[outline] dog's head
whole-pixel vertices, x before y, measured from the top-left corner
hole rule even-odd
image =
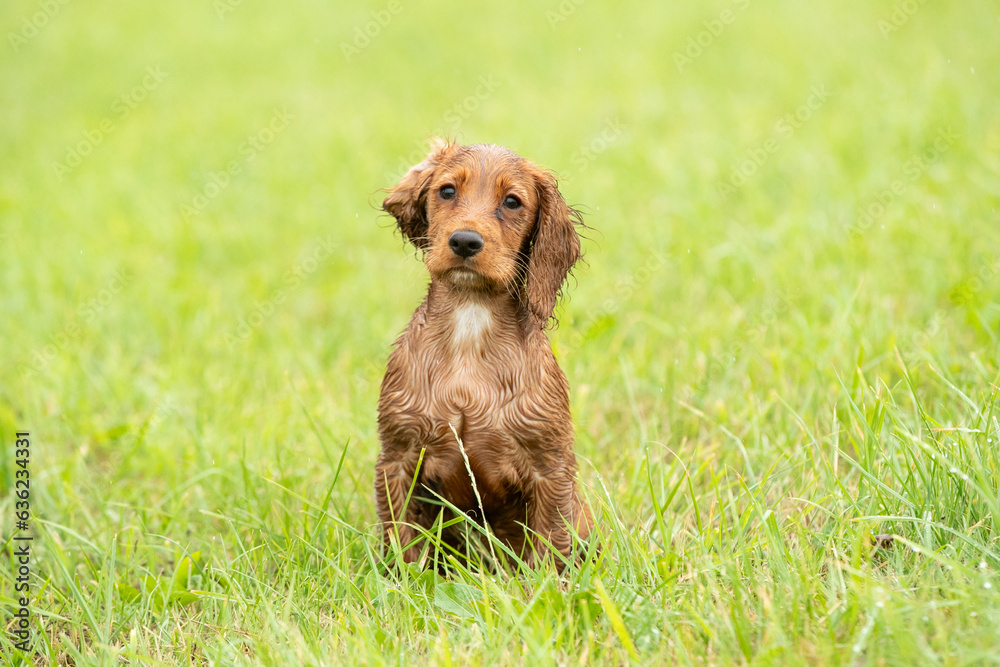
[[[550,319],[567,274],[580,256],[580,240],[576,229],[580,217],[564,200],[552,175],[503,147],[482,144],[466,146],[436,142],[427,158],[410,169],[383,202],[383,210],[394,216],[403,235],[422,251],[432,279],[444,281],[458,289],[483,292],[504,291],[516,295],[543,324]]]

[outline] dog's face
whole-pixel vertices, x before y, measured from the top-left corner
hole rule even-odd
[[[538,198],[535,189],[535,178],[525,160],[502,148],[492,146],[461,149],[436,168],[428,185],[426,203],[428,223],[426,265],[433,278],[471,289],[488,289],[495,286],[505,287],[516,283],[520,265],[519,258],[537,215]]]
[[[425,160],[411,169],[383,202],[383,208],[395,217],[403,234],[422,251],[432,279],[445,282],[457,289],[488,292],[504,291],[520,299],[543,321],[550,319],[563,281],[580,254],[579,238],[573,221],[576,216],[562,198],[551,175],[505,148],[491,145],[437,145]]]

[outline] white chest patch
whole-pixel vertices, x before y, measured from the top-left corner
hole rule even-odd
[[[488,331],[492,323],[490,311],[482,305],[475,303],[466,303],[459,306],[455,311],[454,344],[460,347],[473,347],[479,344]]]

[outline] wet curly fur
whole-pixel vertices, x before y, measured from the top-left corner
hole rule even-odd
[[[403,236],[422,252],[431,280],[428,292],[390,355],[378,405],[378,428],[382,449],[376,465],[375,486],[377,507],[387,545],[397,539],[406,562],[419,562],[428,552],[419,531],[454,517],[441,498],[479,522],[487,521],[495,535],[529,564],[572,551],[572,531],[585,539],[594,522],[578,491],[567,380],[557,363],[545,333],[566,278],[580,256],[579,215],[565,203],[552,175],[503,147],[492,145],[465,146],[438,142],[424,161],[410,169],[384,200],[383,209],[394,217]],[[465,554],[469,544],[459,525],[444,528],[441,541],[455,554]]]

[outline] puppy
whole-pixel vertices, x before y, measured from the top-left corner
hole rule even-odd
[[[384,200],[383,209],[396,219],[400,231],[422,254],[431,279],[428,292],[390,354],[378,404],[378,430],[381,442],[375,477],[376,502],[387,545],[397,539],[405,562],[417,562],[424,550],[423,533],[442,521],[433,531],[454,554],[467,554],[463,530],[441,498],[480,523],[485,521],[500,540],[529,565],[571,552],[573,531],[586,539],[594,522],[578,491],[567,381],[557,363],[545,333],[566,277],[580,256],[579,215],[564,202],[553,176],[502,146],[437,143],[425,160],[410,169]]]

